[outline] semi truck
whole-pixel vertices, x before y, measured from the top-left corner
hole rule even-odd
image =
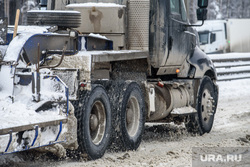
[[[200,134],[209,133],[212,128],[218,100],[218,91],[216,71],[210,58],[198,47],[195,32],[187,18],[184,0],[130,0],[114,3],[108,0],[103,3],[91,2],[93,3],[70,4],[65,7],[65,11],[52,10],[42,11],[29,11],[27,21],[31,26],[9,26],[8,31],[5,19],[1,19],[3,41],[0,47],[1,54],[0,87],[0,117],[1,121],[0,130],[0,153],[4,154],[21,151],[52,145],[59,144],[68,149],[77,150],[91,159],[101,158],[109,147],[117,144],[120,150],[136,150],[140,145],[146,122],[168,122],[183,123],[190,133]],[[197,12],[198,19],[204,21],[206,17],[208,0],[197,0],[199,8]]]
[[[198,32],[199,36],[200,44],[201,49],[206,53],[216,53],[237,52],[249,52],[250,50],[249,41],[250,43],[250,30],[247,28],[250,24],[250,19],[230,19],[226,20],[207,20],[204,25],[204,26],[196,28]]]

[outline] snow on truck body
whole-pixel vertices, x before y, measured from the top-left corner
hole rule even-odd
[[[47,27],[27,26],[21,26],[18,32],[18,36],[12,40],[9,44],[0,46],[1,53],[5,53],[1,65],[0,78],[5,78],[0,80],[0,86],[1,90],[0,94],[1,116],[0,121],[2,122],[0,126],[0,140],[3,141],[0,147],[0,153],[6,153],[15,152],[57,143],[66,142],[70,136],[75,136],[73,141],[76,141],[76,125],[73,127],[67,124],[69,121],[68,114],[74,115],[74,111],[67,111],[72,110],[72,106],[68,106],[68,100],[75,100],[77,97],[77,90],[80,83],[84,83],[84,89],[91,89],[90,83],[91,77],[92,61],[101,61],[96,55],[104,55],[118,53],[114,51],[87,51],[87,42],[92,39],[109,40],[99,34],[91,34],[85,37],[81,36],[77,37],[82,43],[78,46],[80,51],[71,48],[71,56],[64,57],[58,68],[51,70],[48,68],[39,70],[40,76],[40,90],[39,94],[40,98],[39,102],[34,101],[34,92],[32,92],[32,86],[33,82],[31,78],[32,74],[37,71],[37,58],[36,53],[38,50],[38,42],[41,55],[47,47],[48,40],[53,41],[59,39],[64,39],[63,43],[71,38],[70,33],[66,35],[48,32]],[[48,57],[48,62],[49,66],[53,66],[59,62],[62,56],[62,49],[58,48],[53,48],[50,52],[56,52]],[[122,51],[128,54],[139,51]],[[12,25],[8,30],[12,36]],[[68,140],[68,145],[75,143]],[[68,84],[66,84],[59,78],[61,77]],[[54,45],[51,47],[56,47],[59,45]],[[60,42],[59,47],[63,46]],[[43,61],[40,59],[39,64]]]
[[[50,33],[46,33],[46,28],[31,26],[24,27],[24,26],[19,29],[17,37],[12,40],[9,44],[0,46],[3,54],[3,60],[1,61],[0,82],[0,107],[1,105],[0,119],[1,123],[0,128],[0,140],[3,141],[0,147],[0,153],[7,153],[25,150],[29,149],[62,142],[65,142],[67,138],[66,134],[69,133],[68,121],[69,121],[68,117],[73,114],[72,107],[69,103],[69,96],[68,87],[58,76],[54,75],[52,71],[48,69],[40,69],[38,78],[33,77],[35,73],[37,73],[38,64],[34,58],[32,64],[26,56],[32,45],[36,36],[48,36],[53,35]],[[36,92],[36,87],[39,87],[39,92]],[[71,127],[73,132],[75,133],[74,128]],[[11,26],[9,32],[12,33]],[[39,100],[36,100],[37,96],[39,96]]]
[[[13,93],[19,86],[31,89],[29,99],[26,104],[32,103],[37,104],[42,103],[46,94],[43,90],[49,90],[54,99],[38,108],[40,114],[43,108],[47,114],[53,108],[53,103],[64,104],[68,107],[72,105],[71,112],[59,112],[66,115],[67,124],[62,121],[57,125],[58,129],[57,137],[63,132],[68,133],[62,126],[76,130],[68,135],[73,135],[73,139],[77,140],[80,151],[87,154],[89,159],[96,159],[102,157],[112,140],[114,145],[119,144],[120,150],[136,150],[141,142],[145,122],[184,122],[188,131],[201,134],[209,133],[212,127],[218,99],[218,89],[216,83],[216,72],[211,60],[197,47],[195,33],[187,19],[184,1],[171,1],[159,0],[155,1],[143,0],[128,0],[127,5],[119,5],[107,3],[90,3],[78,5],[70,5],[65,8],[69,10],[77,10],[72,12],[52,11],[40,12],[32,11],[28,12],[28,23],[46,25],[55,23],[56,27],[51,27],[49,31],[44,33],[37,33],[25,38],[22,32],[9,44],[14,46],[13,42],[26,38],[16,52],[13,61],[2,61],[2,69],[11,74],[6,82],[13,83],[8,92],[14,103],[18,101],[19,92]],[[199,18],[203,18],[208,2],[204,0],[199,0]],[[56,81],[65,86],[55,86],[55,90],[52,83],[47,83],[48,78]],[[18,136],[33,136],[28,132],[22,132]],[[34,143],[25,141],[27,148]],[[35,129],[35,136],[40,132]],[[51,140],[50,145],[56,142]],[[59,123],[55,119],[53,123]]]

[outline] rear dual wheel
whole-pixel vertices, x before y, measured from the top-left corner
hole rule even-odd
[[[82,106],[77,115],[78,119],[78,141],[81,152],[86,153],[90,159],[96,159],[101,158],[104,154],[110,142],[111,126],[111,113],[110,102],[107,94],[103,87],[99,85],[93,86],[92,91],[85,93],[84,97],[82,98],[80,102]]]
[[[121,126],[120,132],[120,136],[122,139],[123,143],[123,147],[124,147],[129,150],[135,150],[139,147],[144,129],[145,119],[145,109],[144,102],[141,89],[140,88],[138,84],[133,82],[134,83],[130,83],[124,93],[124,95],[121,106],[120,114],[120,128]]]
[[[90,159],[97,159],[102,157],[110,143],[111,135],[113,137],[117,145],[117,141],[122,141],[119,144],[120,149],[124,150],[136,150],[140,145],[145,123],[145,110],[144,101],[140,87],[137,83],[134,82],[130,83],[123,83],[119,86],[115,85],[111,86],[112,90],[110,93],[111,97],[111,102],[105,90],[102,86],[98,85],[92,86],[91,92],[85,92],[82,98],[79,103],[82,107],[77,111],[76,115],[78,119],[78,140],[80,151],[87,154]],[[112,113],[111,110],[111,105],[112,107]]]
[[[112,148],[116,150],[136,150],[139,146],[141,142],[142,136],[144,130],[145,118],[145,109],[144,100],[140,86],[135,82],[130,82],[128,83],[125,82],[121,83],[113,83],[111,87],[111,91],[108,92],[111,98],[111,104],[112,112],[114,113],[113,122],[114,131]]]

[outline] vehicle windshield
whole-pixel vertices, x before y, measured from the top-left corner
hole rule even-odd
[[[201,46],[202,45],[204,45],[209,43],[209,32],[199,32],[198,35],[199,33],[199,38]]]

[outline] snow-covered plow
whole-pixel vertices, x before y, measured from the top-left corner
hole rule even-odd
[[[10,153],[53,144],[63,142],[66,140],[65,134],[67,131],[67,124],[69,112],[69,95],[67,86],[58,76],[53,75],[52,71],[47,68],[41,68],[42,56],[40,59],[41,50],[44,46],[35,40],[44,36],[44,33],[40,36],[30,32],[28,33],[21,33],[11,41],[5,45],[1,45],[1,52],[4,58],[1,60],[0,81],[0,154]],[[33,46],[34,44],[38,46],[35,49]],[[34,50],[36,50],[37,54],[33,54]]]
[[[77,139],[77,120],[75,116],[74,108],[79,108],[79,94],[91,89],[90,83],[91,59],[91,54],[95,53],[86,51],[93,49],[92,45],[99,42],[101,44],[95,45],[95,50],[108,50],[112,49],[112,41],[92,35],[79,35],[76,31],[69,29],[54,30],[53,27],[35,26],[19,26],[17,36],[12,39],[13,33],[13,27],[9,26],[6,36],[6,40],[0,47],[0,52],[2,56],[0,60],[0,154],[11,153],[54,144],[61,143],[64,147],[72,149],[78,148]]]

